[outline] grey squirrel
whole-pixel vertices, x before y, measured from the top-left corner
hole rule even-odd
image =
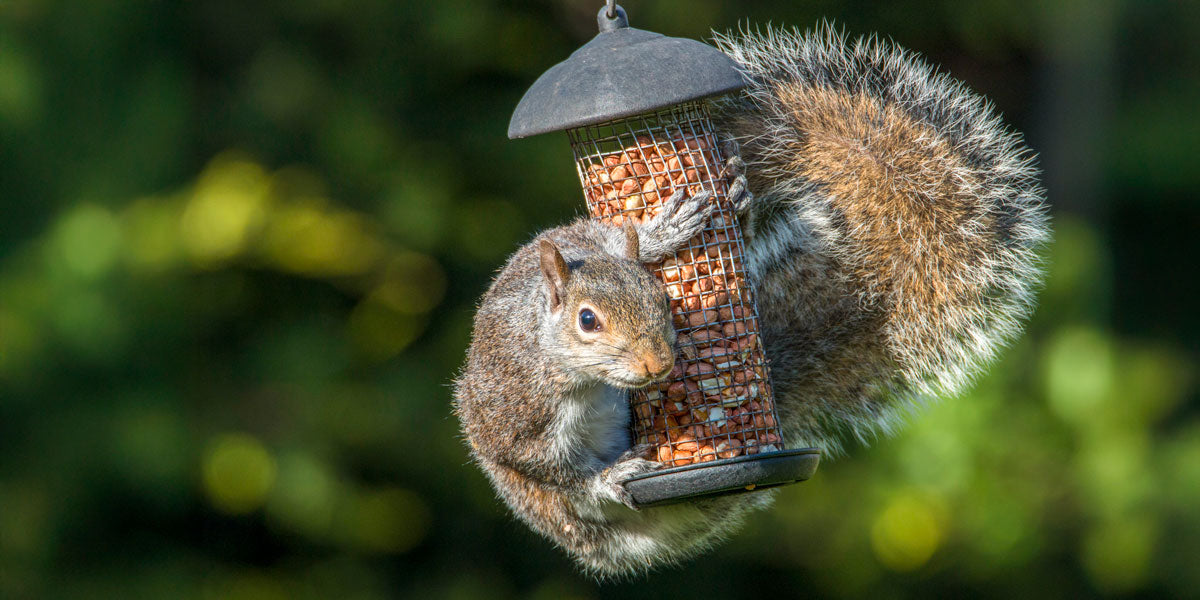
[[[715,41],[749,76],[748,89],[713,106],[720,138],[740,144],[742,172],[729,188],[743,221],[748,276],[754,287],[786,447],[817,446],[836,456],[850,439],[864,443],[895,430],[908,412],[930,398],[956,394],[1019,332],[1040,279],[1038,252],[1049,236],[1043,198],[1030,153],[1018,135],[1007,130],[982,98],[893,45],[869,37],[853,41],[826,28],[805,34],[776,30],[764,34],[716,35]],[[629,439],[628,390],[648,384],[671,369],[675,336],[663,287],[640,263],[659,260],[698,231],[707,215],[704,199],[675,196],[652,222],[622,230],[585,219],[543,233],[511,256],[481,301],[465,366],[454,384],[455,408],[474,458],[518,517],[567,551],[583,568],[601,577],[640,571],[695,555],[735,530],[747,512],[770,504],[771,490],[635,510],[619,482],[659,466],[643,459]]]

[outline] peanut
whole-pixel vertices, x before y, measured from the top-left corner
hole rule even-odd
[[[680,274],[680,266],[678,261],[673,258],[668,258],[663,262],[659,268],[659,272],[660,272],[664,281],[669,282],[675,282],[679,280]]]
[[[673,381],[667,389],[667,398],[671,400],[682,400],[686,395],[686,387],[684,381]]]
[[[635,211],[645,207],[644,199],[641,194],[635,194],[625,199],[624,208],[627,211]],[[627,181],[633,181],[632,179]]]
[[[715,448],[719,457],[724,459],[736,457],[742,453],[742,448],[743,444],[735,438],[731,438],[726,440],[720,440],[716,443]]]
[[[717,323],[719,315],[716,311],[708,310],[703,310],[687,314],[686,320],[689,325],[693,328],[704,328]]]

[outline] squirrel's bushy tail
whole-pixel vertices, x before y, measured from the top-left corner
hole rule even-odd
[[[1031,308],[1041,278],[1038,251],[1048,238],[1047,219],[1033,155],[1019,135],[1007,129],[986,100],[902,49],[872,36],[850,41],[827,25],[807,33],[779,30],[715,36],[716,44],[740,64],[753,83],[744,93],[717,105],[716,117],[723,134],[739,142],[751,190],[757,195],[750,254],[758,236],[772,238],[761,251],[781,255],[779,231],[790,230],[788,256],[823,268],[761,268],[764,286],[788,286],[770,278],[808,274],[794,285],[810,291],[793,315],[763,315],[764,322],[785,320],[800,324],[781,345],[817,356],[799,360],[784,347],[774,360],[780,411],[794,416],[793,436],[837,450],[839,436],[848,432],[862,440],[891,427],[900,413],[925,397],[955,394],[1018,333]],[[856,320],[861,331],[848,331],[846,322],[805,328],[806,317],[843,302],[846,298],[823,298],[813,289],[849,296],[874,317]],[[841,342],[819,339],[840,330]],[[828,370],[852,370],[831,378]]]

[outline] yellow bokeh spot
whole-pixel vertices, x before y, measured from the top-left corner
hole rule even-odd
[[[400,313],[378,302],[368,299],[357,306],[351,313],[348,324],[349,334],[357,350],[369,359],[379,361],[385,360],[399,353],[410,344],[424,331],[427,321],[424,316],[413,316]]]
[[[215,159],[202,174],[182,214],[180,226],[183,244],[196,262],[202,265],[208,265],[232,258],[243,250],[251,233],[260,226],[265,217],[269,198],[269,177],[260,166],[245,159],[224,155]]]
[[[912,571],[926,564],[941,544],[944,534],[938,507],[925,499],[909,495],[894,498],[876,518],[871,529],[871,545],[878,559],[885,567],[895,571]]]
[[[216,508],[230,514],[246,514],[262,506],[276,479],[276,462],[264,445],[254,437],[244,434],[223,434],[213,440],[205,453],[203,463],[203,484],[208,497]]]
[[[430,513],[425,503],[416,493],[400,488],[391,488],[364,493],[346,504],[343,524],[349,542],[362,550],[384,553],[400,553],[411,549],[425,537],[430,525]]]
[[[382,243],[366,229],[360,217],[348,212],[330,210],[321,206],[321,201],[312,199],[293,206],[282,207],[273,212],[263,240],[262,251],[267,259],[284,270],[311,276],[336,276],[361,274],[372,268],[384,251]]]

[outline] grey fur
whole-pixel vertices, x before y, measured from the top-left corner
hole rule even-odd
[[[908,52],[871,36],[850,41],[827,25],[807,33],[775,29],[761,32],[715,35],[716,44],[740,64],[753,83],[741,95],[719,104],[716,117],[723,136],[757,151],[744,155],[746,173],[765,175],[772,184],[756,190],[746,227],[748,268],[756,288],[786,442],[791,446],[815,445],[837,455],[848,437],[864,444],[877,435],[893,433],[908,413],[933,397],[958,395],[1006,343],[1015,338],[1032,308],[1042,275],[1039,251],[1049,239],[1047,216],[1032,154],[1019,135],[1007,129],[986,100]],[[796,109],[777,94],[781,82],[839,91],[851,96],[865,96],[929,127],[937,139],[962,157],[963,169],[945,174],[969,200],[962,223],[930,226],[931,231],[968,237],[979,249],[979,263],[955,265],[968,285],[987,290],[981,298],[957,298],[919,321],[879,325],[900,301],[894,285],[876,273],[855,276],[881,245],[906,246],[936,257],[940,239],[905,239],[898,224],[895,239],[868,243],[848,224],[825,186],[787,170],[788,161],[768,158],[793,156],[807,141],[795,120]],[[937,189],[904,190],[928,202],[946,202]],[[865,189],[859,198],[841,199],[845,202],[871,202],[872,192]],[[855,172],[830,174],[833,178],[851,179]],[[900,264],[896,276],[903,276],[908,265]]]
[[[641,458],[628,439],[628,389],[643,386],[665,375],[673,365],[675,334],[664,289],[643,265],[623,256],[630,246],[640,246],[642,259],[657,260],[698,234],[711,210],[704,195],[690,199],[674,198],[653,221],[637,228],[638,244],[629,244],[624,231],[586,219],[544,233],[512,255],[479,305],[466,365],[455,383],[455,407],[475,458],[501,496],[526,523],[564,548],[584,567],[601,576],[629,572],[689,555],[695,543],[709,543],[737,526],[741,514],[770,500],[767,496],[748,503],[719,500],[665,509],[633,510],[632,500],[619,482],[661,466]],[[585,307],[600,315],[604,334],[590,337],[575,326],[578,312]],[[718,513],[724,520],[720,527],[711,524]]]

